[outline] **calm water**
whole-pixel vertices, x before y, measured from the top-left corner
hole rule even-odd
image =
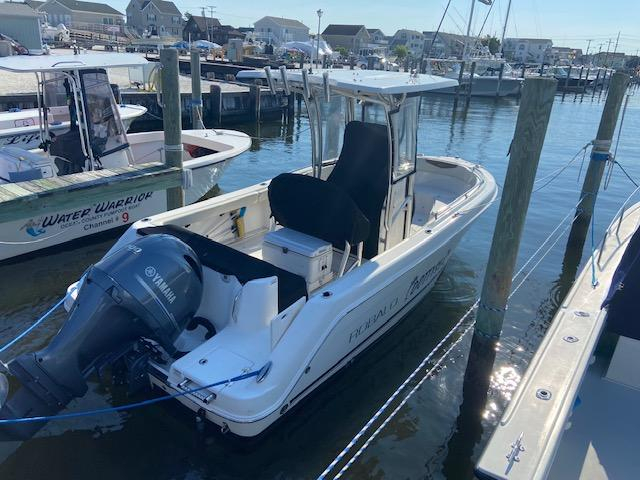
[[[104,417],[52,423],[35,438],[22,444],[0,444],[0,479],[26,479],[111,478],[160,479],[286,479],[315,478],[477,298],[498,209],[495,203],[468,232],[430,295],[388,335],[310,397],[265,436],[255,441],[239,441],[210,429],[198,435],[192,415],[171,403]],[[562,295],[573,279],[573,271],[562,272],[564,238],[512,299],[505,324],[486,409],[474,407],[462,409],[462,382],[471,336],[465,336],[434,376],[429,378],[348,472],[347,478],[472,478],[472,467],[548,325]],[[507,153],[519,107],[516,100],[474,99],[468,109],[453,113],[451,97],[429,96],[423,100],[419,151],[430,154],[459,156],[485,165],[502,184],[507,164]],[[114,239],[104,239],[63,252],[1,267],[0,345],[12,338],[52,304],[91,262],[98,260]],[[254,143],[251,151],[233,161],[220,184],[224,191],[233,190],[308,164],[310,141],[304,116],[289,126],[271,123],[235,127],[263,139]],[[595,135],[604,99],[568,95],[563,101],[557,96],[538,173],[540,179],[562,165]],[[519,256],[521,265],[578,201],[580,158],[549,185],[533,195]],[[633,178],[640,179],[640,102],[632,96],[618,150],[618,159]],[[634,185],[615,169],[608,189],[600,193],[595,215],[596,236],[601,234]],[[77,411],[128,402],[124,388],[93,382],[88,396],[70,406]],[[59,314],[1,360],[40,346],[54,334],[64,317]]]

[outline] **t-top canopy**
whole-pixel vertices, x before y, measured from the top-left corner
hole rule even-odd
[[[433,75],[404,73],[400,72],[369,70],[329,69],[319,69],[308,75],[309,83],[313,85],[323,85],[323,73],[328,72],[329,76],[329,85],[344,90],[349,90],[355,93],[378,94],[384,94],[389,95],[394,94],[415,93],[456,86],[459,83],[455,80]],[[291,70],[286,72],[289,79],[297,83],[302,83],[302,70]],[[278,75],[274,72],[274,76],[277,80]]]
[[[143,57],[135,54],[125,53],[109,53],[101,54],[96,53],[92,54],[64,55],[30,56],[11,56],[0,58],[0,70],[5,70],[18,73],[35,72],[46,72],[70,70],[82,70],[100,68],[123,67],[132,67],[145,65],[149,62]]]

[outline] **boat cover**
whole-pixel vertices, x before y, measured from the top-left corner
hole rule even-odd
[[[369,235],[369,222],[356,204],[343,189],[331,183],[311,176],[291,173],[285,173],[279,175],[272,180],[268,188],[270,207],[274,218],[280,225],[333,244],[337,248],[342,250],[345,246],[345,241],[352,245],[356,245],[364,241]]]
[[[638,228],[631,239],[620,262],[613,276],[608,294],[601,307],[608,307],[607,318],[607,326],[609,330],[620,335],[638,340],[640,340],[640,315],[638,311],[638,297],[640,293],[640,228]]]

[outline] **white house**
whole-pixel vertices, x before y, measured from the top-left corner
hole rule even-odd
[[[504,42],[504,46],[503,50],[505,58],[510,61],[526,63],[549,63],[552,58],[552,50],[553,44],[552,40],[548,39],[518,38],[506,38]]]
[[[259,41],[263,41],[269,44],[277,46],[290,41],[302,41],[304,42],[309,40],[309,28],[298,20],[269,16],[265,16],[254,23],[254,38]]]
[[[420,32],[414,30],[400,29],[395,34],[391,42],[390,49],[392,52],[396,46],[403,45],[407,48],[409,55],[413,57],[420,57],[422,54],[424,46],[424,35]]]

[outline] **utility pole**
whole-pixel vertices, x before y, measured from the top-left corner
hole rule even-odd
[[[617,36],[615,45],[613,54],[615,58],[615,54],[616,54],[619,42],[619,40],[621,32],[619,31]]]
[[[612,39],[609,39],[608,42],[607,49],[605,57],[605,67],[608,67],[609,56],[611,43],[612,43]]]
[[[207,28],[208,34],[208,38],[210,42],[213,42],[213,22],[214,18],[213,16],[216,6],[212,6],[210,5],[206,7],[209,9],[210,13],[211,23],[210,28],[208,25]]]
[[[318,69],[319,62],[320,32],[321,23],[321,19],[323,12],[320,8],[316,11],[318,18],[318,25],[316,41],[316,69]]]

